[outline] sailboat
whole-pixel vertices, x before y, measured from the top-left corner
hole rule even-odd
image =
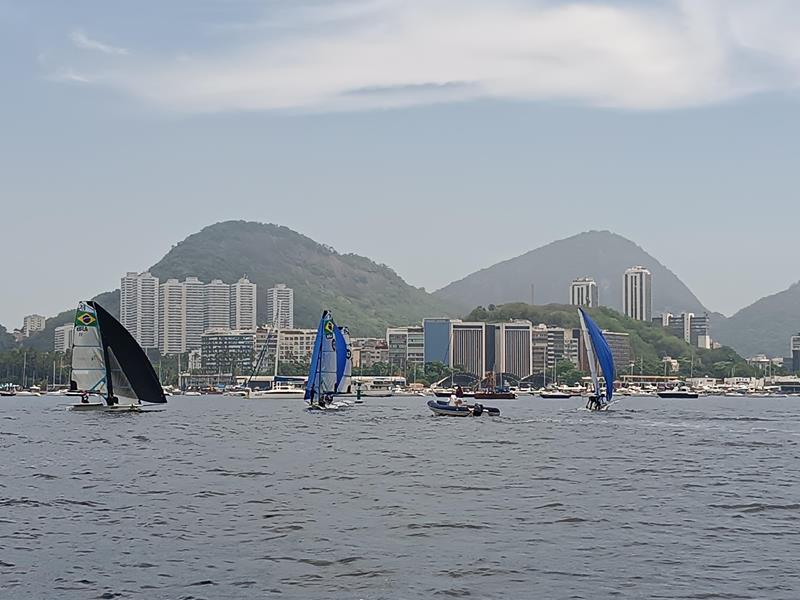
[[[102,410],[107,411],[140,411],[141,402],[166,403],[166,399],[160,382],[147,356],[133,337],[115,318],[96,302],[88,301],[79,303],[75,318],[72,351],[72,369],[70,391],[81,393],[82,401],[71,406],[71,410],[80,411]],[[96,397],[102,400],[89,400]]]
[[[314,345],[304,397],[311,410],[333,410],[347,407],[345,403],[335,401],[334,397],[339,390],[347,367],[347,357],[348,347],[341,329],[337,327],[330,312],[325,309],[320,320]]]
[[[600,329],[583,308],[579,308],[579,314],[584,343],[586,347],[588,361],[590,368],[594,393],[590,396],[586,406],[587,410],[594,411],[607,410],[611,404],[613,395],[613,385],[616,378],[616,372],[612,352]],[[605,382],[605,393],[601,394],[597,368],[597,363],[599,363]]]

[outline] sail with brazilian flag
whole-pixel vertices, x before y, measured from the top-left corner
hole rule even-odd
[[[135,406],[142,402],[155,403],[165,403],[166,399],[160,382],[147,356],[133,337],[112,315],[96,302],[86,301],[79,303],[75,316],[72,349],[72,361],[71,390],[99,396],[106,402],[100,406]],[[81,406],[89,408],[97,404],[84,401]]]

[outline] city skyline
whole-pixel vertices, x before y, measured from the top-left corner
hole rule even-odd
[[[345,252],[357,252],[389,265],[413,285],[434,290],[473,271],[582,230],[607,228],[645,245],[687,283],[707,306],[729,315],[758,298],[784,289],[800,278],[793,261],[793,157],[800,149],[794,79],[799,25],[788,2],[763,3],[757,20],[746,3],[653,2],[645,8],[626,1],[494,3],[484,8],[498,27],[484,28],[472,5],[457,11],[451,3],[413,3],[417,15],[408,22],[395,2],[255,3],[236,0],[226,4],[225,22],[215,22],[200,3],[174,2],[167,8],[114,6],[93,2],[64,6],[0,1],[0,30],[4,34],[6,86],[0,153],[7,167],[0,191],[7,200],[3,249],[26,247],[25,260],[5,261],[2,279],[15,282],[0,301],[0,322],[11,330],[30,311],[51,316],[81,298],[115,287],[120,264],[149,269],[177,242],[208,224],[232,218],[277,222]],[[315,86],[303,104],[298,97],[264,92],[250,49],[289,48],[305,58],[287,71]],[[63,227],[82,205],[95,205],[92,240],[101,248],[89,269],[55,269],[76,242],[63,243]],[[459,230],[475,229],[472,213],[490,200],[505,216],[502,236],[452,252],[440,224]],[[452,53],[440,57],[435,45],[409,43],[428,20],[450,33],[449,18],[459,25]],[[551,33],[556,44],[546,52],[533,44],[538,34],[518,39],[530,61],[514,61],[517,51],[499,30],[517,23]],[[200,72],[217,82],[208,111],[185,106]],[[595,24],[597,52],[575,52],[572,17]],[[362,58],[396,52],[404,68],[376,73]],[[516,66],[502,87],[485,77],[499,61]],[[336,57],[354,69],[350,92],[340,91]],[[419,245],[385,235],[387,214],[397,230],[413,231]],[[363,32],[385,24],[393,33],[384,40],[365,38]],[[740,216],[756,205],[762,218],[757,226]],[[408,62],[402,47],[437,59]],[[333,78],[306,77],[316,64]],[[283,109],[264,105],[269,97],[288,101]],[[656,218],[666,213],[687,216],[679,223]],[[736,265],[734,277],[712,265]],[[678,63],[661,62],[666,48]],[[360,52],[345,43],[353,32]],[[565,78],[552,79],[554,63]],[[308,218],[325,210],[326,219]]]

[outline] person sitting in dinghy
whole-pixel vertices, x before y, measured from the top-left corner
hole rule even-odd
[[[457,407],[461,406],[463,402],[460,397],[459,398],[456,394],[452,394],[450,398],[449,405]]]

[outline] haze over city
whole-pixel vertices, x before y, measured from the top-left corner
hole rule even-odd
[[[184,237],[218,220],[245,219],[284,224],[342,252],[355,252],[391,266],[410,283],[433,290],[478,269],[587,229],[608,229],[632,239],[678,274],[710,309],[730,313],[797,280],[793,250],[797,212],[791,161],[800,149],[796,89],[800,62],[800,23],[792,2],[655,2],[497,2],[410,1],[254,2],[173,2],[165,6],[0,1],[0,23],[5,110],[0,115],[4,232],[2,237],[4,293],[0,299],[0,324],[16,328],[26,313],[56,314],[81,298],[118,286],[121,272],[147,269]],[[89,256],[73,250],[75,241],[90,238],[103,250]]]

